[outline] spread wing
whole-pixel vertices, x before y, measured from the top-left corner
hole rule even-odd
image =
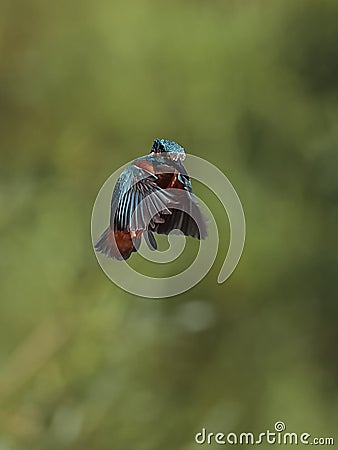
[[[175,199],[177,203],[172,207],[169,206],[169,210],[171,214],[164,216],[164,220],[153,225],[153,230],[159,234],[163,234],[167,235],[175,230],[179,230],[186,236],[191,236],[200,239],[204,239],[207,235],[207,227],[205,219],[201,211],[196,198],[192,191],[192,187],[189,176],[183,164],[179,161],[173,162],[172,164],[175,174],[171,181],[172,181],[172,186],[175,190]]]
[[[143,164],[137,165],[137,161],[133,165],[129,166],[121,175],[115,187],[113,194],[111,208],[111,228],[115,230],[133,231],[138,231],[150,229],[154,229],[155,225],[164,221],[164,217],[171,214],[170,207],[174,207],[176,203],[175,197],[172,192],[163,189],[157,185],[158,178],[151,164]]]
[[[153,230],[159,234],[163,234],[167,235],[175,230],[179,230],[186,236],[191,236],[200,239],[204,239],[207,235],[207,228],[205,219],[201,212],[197,201],[193,193],[188,191],[180,191],[176,198],[178,202],[179,207],[169,208],[171,214],[166,216],[163,222],[155,223]]]
[[[168,234],[174,230],[180,230],[184,235],[202,239],[206,238],[207,232],[206,223],[192,190],[190,179],[182,163],[165,160],[157,160],[153,161],[146,158],[141,158],[137,160],[122,173],[115,187],[112,200],[111,221],[111,228],[115,230],[132,231],[153,231],[159,234]],[[152,239],[150,232],[148,238]],[[149,247],[154,247],[155,243]]]

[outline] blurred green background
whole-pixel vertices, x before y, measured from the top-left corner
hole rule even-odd
[[[204,426],[210,431],[271,431],[276,420],[284,420],[288,431],[307,432],[317,436],[334,436],[338,421],[337,300],[338,146],[338,3],[334,1],[200,0],[160,2],[154,0],[124,1],[44,1],[0,0],[0,140],[1,144],[0,375],[0,450],[98,449],[187,450],[197,448],[193,436]],[[227,174],[241,198],[247,220],[247,240],[243,257],[233,276],[222,286],[215,282],[225,254],[228,229],[217,198],[195,186],[225,229],[215,266],[205,279],[188,293],[165,301],[136,298],[118,289],[103,274],[92,250],[90,234],[91,210],[98,191],[107,177],[125,162],[147,153],[155,136],[177,140],[189,152],[209,160]]]

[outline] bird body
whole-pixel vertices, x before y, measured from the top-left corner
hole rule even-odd
[[[128,259],[133,252],[137,252],[143,235],[150,250],[157,250],[157,245],[153,232],[166,235],[177,229],[187,236],[203,239],[207,236],[206,224],[192,190],[190,179],[183,163],[185,156],[184,148],[172,141],[161,139],[155,139],[150,154],[136,159],[124,169],[115,186],[112,197],[110,222],[109,226],[103,233],[95,244],[95,250],[99,253],[103,253],[108,257],[121,260]]]

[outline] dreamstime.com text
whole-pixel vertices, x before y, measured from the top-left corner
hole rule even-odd
[[[230,432],[226,434],[219,432],[214,433],[207,431],[205,427],[195,435],[195,442],[200,445],[207,444],[216,444],[223,445],[227,444],[234,445],[259,445],[265,443],[272,445],[274,444],[281,445],[297,445],[301,444],[306,445],[334,445],[334,437],[323,437],[313,436],[309,433],[305,432],[298,433],[294,432],[286,432],[286,427],[285,423],[281,421],[277,421],[274,425],[274,431],[267,430],[260,433],[245,432],[239,433]]]

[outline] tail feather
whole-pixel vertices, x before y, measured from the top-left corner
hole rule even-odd
[[[121,260],[125,260],[129,258],[132,252],[138,251],[134,244],[129,232],[119,231],[113,231],[109,226],[102,234],[97,241],[94,246],[96,252],[101,253],[111,258]]]

